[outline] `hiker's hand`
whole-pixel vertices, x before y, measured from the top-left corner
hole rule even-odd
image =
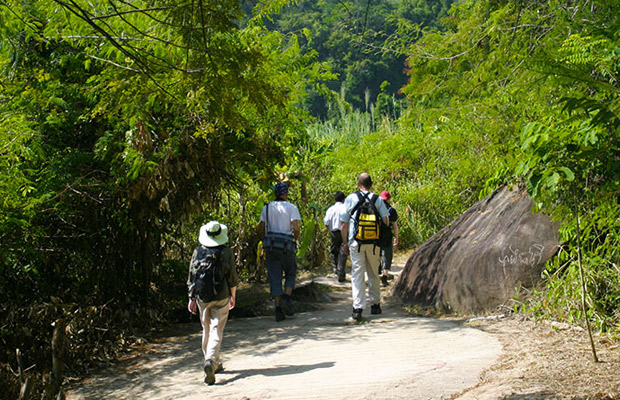
[[[196,315],[197,313],[197,308],[196,299],[194,298],[190,298],[188,304],[188,310],[191,314]]]
[[[342,250],[343,254],[349,255],[350,251],[349,249],[349,245],[347,244],[343,244]]]
[[[398,239],[394,239],[393,243],[393,247],[397,247],[398,245]]]
[[[234,309],[235,305],[235,301],[236,301],[234,296],[231,296],[230,299],[229,306],[229,310],[230,310]]]

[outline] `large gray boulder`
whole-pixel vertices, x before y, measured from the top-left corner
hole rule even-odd
[[[531,287],[539,281],[546,261],[555,255],[559,246],[559,225],[542,213],[532,214],[533,203],[526,192],[502,188],[477,203],[451,224],[440,231],[419,247],[410,257],[394,288],[394,294],[410,305],[433,306],[441,310],[463,313],[489,312],[503,304],[515,294],[515,288]]]

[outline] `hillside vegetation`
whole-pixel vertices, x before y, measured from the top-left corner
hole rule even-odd
[[[353,191],[358,173],[368,171],[377,191],[389,189],[400,215],[401,247],[411,250],[462,213],[470,205],[503,184],[526,187],[540,209],[560,220],[563,248],[545,270],[545,285],[527,298],[515,298],[515,311],[580,324],[590,320],[593,329],[614,336],[620,332],[619,204],[620,162],[620,5],[615,1],[444,1],[404,0],[379,3],[348,1],[292,2],[268,0],[254,4],[219,0],[196,2],[162,1],[7,1],[0,2],[0,316],[0,392],[14,400],[21,386],[16,348],[22,352],[22,378],[29,378],[33,396],[54,396],[51,340],[54,328],[66,326],[66,374],[78,374],[114,356],[116,351],[136,340],[135,333],[184,317],[186,267],[200,225],[214,218],[228,223],[241,277],[246,281],[262,280],[256,226],[262,204],[272,198],[272,184],[281,179],[291,184],[291,200],[299,206],[304,226],[298,255],[301,268],[316,269],[324,263],[326,236],[321,234],[322,217],[334,190]]]

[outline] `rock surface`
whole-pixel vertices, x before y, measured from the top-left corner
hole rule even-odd
[[[503,304],[514,295],[516,288],[533,286],[539,280],[546,261],[555,255],[559,246],[558,224],[551,221],[550,217],[541,213],[532,214],[533,203],[526,192],[502,188],[477,203],[451,224],[443,229],[418,248],[410,257],[394,288],[394,294],[407,304],[435,307],[439,309],[465,313],[490,311]]]

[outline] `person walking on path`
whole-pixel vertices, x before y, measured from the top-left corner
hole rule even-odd
[[[343,192],[337,191],[334,196],[334,204],[327,209],[324,219],[325,228],[324,232],[329,232],[330,236],[330,258],[332,265],[333,271],[337,276],[339,282],[345,282],[346,268],[347,255],[342,251],[343,241],[341,231],[340,215],[345,212],[345,208],[344,204],[345,196]]]
[[[215,373],[223,369],[220,359],[220,350],[222,343],[224,329],[226,325],[229,313],[235,306],[238,280],[232,249],[226,245],[228,238],[228,231],[227,226],[216,221],[211,221],[200,228],[198,240],[200,244],[194,251],[189,265],[188,284],[190,301],[188,307],[193,314],[199,313],[202,329],[202,340],[201,345],[204,357],[203,368],[205,375],[205,383],[212,386],[215,382]]]
[[[394,249],[398,246],[398,222],[397,224],[398,216],[397,212],[390,204],[391,196],[389,191],[383,191],[379,194],[385,204],[389,214],[390,233],[393,233],[393,241],[390,239],[390,245],[381,248],[381,264],[379,270],[381,277],[382,286],[387,286],[388,282],[389,272],[391,269],[393,254]]]
[[[293,315],[294,309],[291,296],[294,289],[297,269],[296,256],[296,241],[300,233],[299,222],[301,218],[298,208],[287,200],[289,188],[286,184],[280,182],[275,185],[275,201],[266,204],[262,209],[258,226],[258,234],[263,240],[263,248],[266,254],[266,265],[270,286],[270,293],[275,303],[275,321],[281,321],[286,319],[285,314]],[[281,285],[284,276],[284,291]]]
[[[388,211],[382,199],[370,191],[372,186],[372,180],[368,173],[361,173],[356,181],[359,191],[351,194],[345,199],[345,211],[340,215],[342,239],[345,243],[343,247],[345,254],[350,254],[352,263],[351,272],[353,307],[352,318],[358,321],[362,320],[362,313],[366,305],[366,295],[365,291],[366,285],[365,274],[368,275],[368,295],[371,305],[371,314],[381,314],[380,299],[380,284],[378,272],[380,261],[380,251],[377,247],[375,241],[361,241],[358,234],[359,218],[363,206],[366,210],[370,206],[384,223],[388,224]]]

